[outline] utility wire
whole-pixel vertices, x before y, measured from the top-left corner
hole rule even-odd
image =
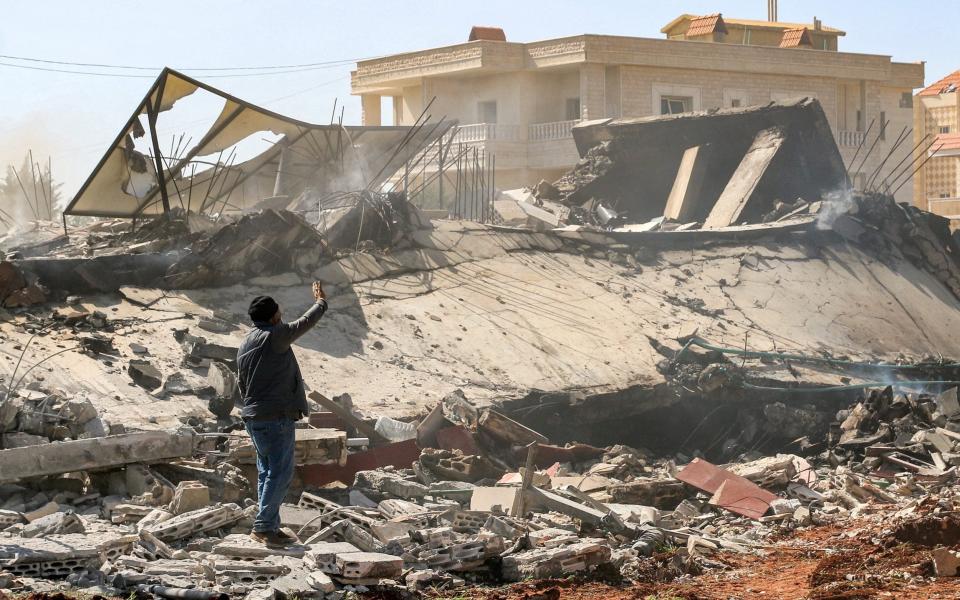
[[[0,62],[0,66],[40,71],[92,76],[127,78],[138,78],[155,79],[156,75],[124,73],[115,73],[73,70],[29,65],[21,65],[5,62]],[[198,75],[204,79],[215,78],[254,77],[312,71],[329,68],[346,66],[347,62],[342,64],[293,69],[245,73],[223,74],[208,74]]]
[[[342,64],[351,63],[370,59],[371,57],[366,58],[344,59],[311,63],[284,65],[275,65],[244,67],[211,67],[207,68],[193,67],[177,68],[182,71],[226,71],[249,70],[296,69],[302,68],[326,66],[336,66]],[[164,67],[154,67],[110,64],[100,63],[88,63],[65,61],[8,55],[0,55],[0,59],[14,60],[47,64],[86,67],[154,71],[160,70]]]

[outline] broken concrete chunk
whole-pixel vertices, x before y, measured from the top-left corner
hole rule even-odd
[[[220,418],[228,418],[235,407],[235,402],[239,395],[236,376],[227,364],[217,361],[212,361],[207,371],[207,384],[214,389],[214,397],[209,400],[208,407],[213,414]]]
[[[173,500],[170,505],[170,510],[174,515],[178,515],[204,508],[210,504],[210,492],[207,486],[198,481],[183,481],[178,484],[174,493]]]
[[[348,552],[337,554],[337,565],[340,571],[340,575],[345,578],[355,579],[366,578],[395,578],[401,574],[403,567],[403,561],[400,557],[376,552]]]
[[[222,504],[184,513],[144,529],[163,541],[172,541],[184,538],[194,534],[217,529],[235,523],[243,516],[243,511],[236,504]]]
[[[337,556],[341,554],[348,554],[361,552],[358,548],[351,544],[346,542],[316,542],[309,545],[307,550],[304,555],[304,561],[307,566],[312,569],[316,569],[324,573],[337,575],[342,574],[337,563]]]
[[[958,387],[953,387],[943,392],[936,397],[936,402],[938,411],[949,419],[953,418],[960,413],[960,402],[958,402]]]
[[[128,369],[128,373],[133,381],[138,385],[149,390],[153,390],[161,386],[162,380],[162,373],[147,360],[134,359],[129,362]]]
[[[191,433],[141,432],[135,433],[72,441],[50,443],[39,447],[18,448],[0,451],[0,483],[20,480],[26,478],[107,468],[132,463],[159,461],[193,455],[194,437]]]
[[[71,512],[56,512],[33,520],[21,530],[20,537],[30,538],[54,534],[63,534],[82,533],[86,530],[83,522],[77,515]]]

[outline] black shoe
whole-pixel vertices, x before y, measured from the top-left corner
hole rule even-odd
[[[250,536],[253,540],[270,548],[283,548],[288,546],[292,543],[289,537],[276,531],[259,532],[255,531],[250,534]]]

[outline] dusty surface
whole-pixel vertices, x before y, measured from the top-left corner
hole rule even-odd
[[[586,395],[663,381],[655,366],[662,360],[647,339],[669,340],[697,328],[700,336],[718,345],[811,353],[827,351],[857,359],[960,355],[958,301],[930,275],[895,257],[884,262],[830,234],[796,234],[778,242],[726,243],[692,249],[641,250],[641,264],[626,245],[606,251],[582,246],[583,255],[554,250],[561,242],[547,235],[497,232],[477,225],[441,221],[435,231],[416,236],[419,247],[381,256],[357,254],[323,268],[314,275],[333,282],[331,309],[318,328],[300,340],[297,351],[308,386],[329,395],[350,392],[358,409],[397,417],[417,414],[454,389],[462,388],[470,398],[483,402],[521,396],[529,390],[580,389]],[[131,384],[126,372],[131,342],[147,345],[151,361],[166,375],[181,370],[182,351],[171,332],[179,327],[218,343],[236,346],[246,330],[245,309],[255,294],[275,295],[289,320],[309,304],[309,278],[290,274],[230,287],[183,291],[147,310],[116,295],[81,298],[84,308],[103,310],[114,323],[118,358],[106,361],[69,351],[47,360],[26,378],[43,377],[48,385],[85,389],[109,418],[146,428],[170,425],[177,417],[204,411],[204,403],[187,395],[161,401]],[[27,320],[22,315],[0,325],[0,372],[10,372],[30,334],[16,325]],[[39,337],[29,346],[21,370],[76,343],[67,333],[55,332]],[[215,312],[229,314],[238,327],[225,335],[198,330],[196,316]],[[806,382],[840,383],[840,375],[806,370],[801,375]],[[789,381],[797,379],[789,370],[756,363],[768,376]],[[199,369],[189,377],[199,385],[205,372]]]
[[[914,600],[960,598],[960,578],[933,578],[928,548],[904,542],[885,548],[879,539],[882,524],[873,519],[807,528],[776,543],[762,556],[722,553],[710,557],[729,566],[728,570],[717,570],[667,583],[616,584],[601,581],[576,579],[538,581],[494,588],[486,588],[458,594],[437,594],[442,598],[472,598],[490,600],[607,599],[675,599],[720,600],[762,598],[775,598],[784,600],[893,598]]]

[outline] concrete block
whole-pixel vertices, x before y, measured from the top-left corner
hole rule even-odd
[[[350,552],[337,554],[337,565],[342,577],[351,579],[368,578],[396,578],[401,574],[403,567],[403,559],[392,555],[374,552]]]
[[[230,534],[212,548],[211,553],[231,560],[242,561],[253,559],[267,559],[273,556],[288,556],[300,559],[304,558],[305,554],[309,547],[296,545],[283,548],[269,548],[263,544],[255,541],[248,535],[241,534]]]
[[[236,504],[223,504],[185,513],[172,518],[145,529],[159,539],[166,542],[182,539],[194,534],[213,530],[233,524],[243,516],[243,511]]]
[[[317,542],[308,546],[304,556],[304,562],[308,568],[317,569],[322,572],[337,575],[341,574],[337,561],[338,554],[348,554],[361,552],[356,546],[346,542]]]
[[[57,513],[59,510],[59,505],[54,502],[49,502],[32,511],[23,514],[24,519],[28,522],[33,522],[44,517]]]
[[[148,361],[139,359],[134,359],[129,362],[128,369],[128,373],[132,380],[138,385],[149,390],[153,390],[161,386],[162,380],[162,373]]]
[[[170,505],[170,510],[174,515],[178,515],[197,510],[206,507],[210,504],[210,492],[207,486],[198,481],[183,481],[178,484],[174,494],[173,500]]]
[[[298,466],[305,465],[345,465],[347,460],[347,441],[346,432],[327,429],[296,429],[295,462]],[[240,437],[231,440],[228,449],[231,462],[242,465],[256,465],[256,454],[252,444],[248,437]]]
[[[470,511],[493,512],[501,512],[505,514],[510,514],[519,488],[511,487],[478,487],[473,490],[470,503]]]

